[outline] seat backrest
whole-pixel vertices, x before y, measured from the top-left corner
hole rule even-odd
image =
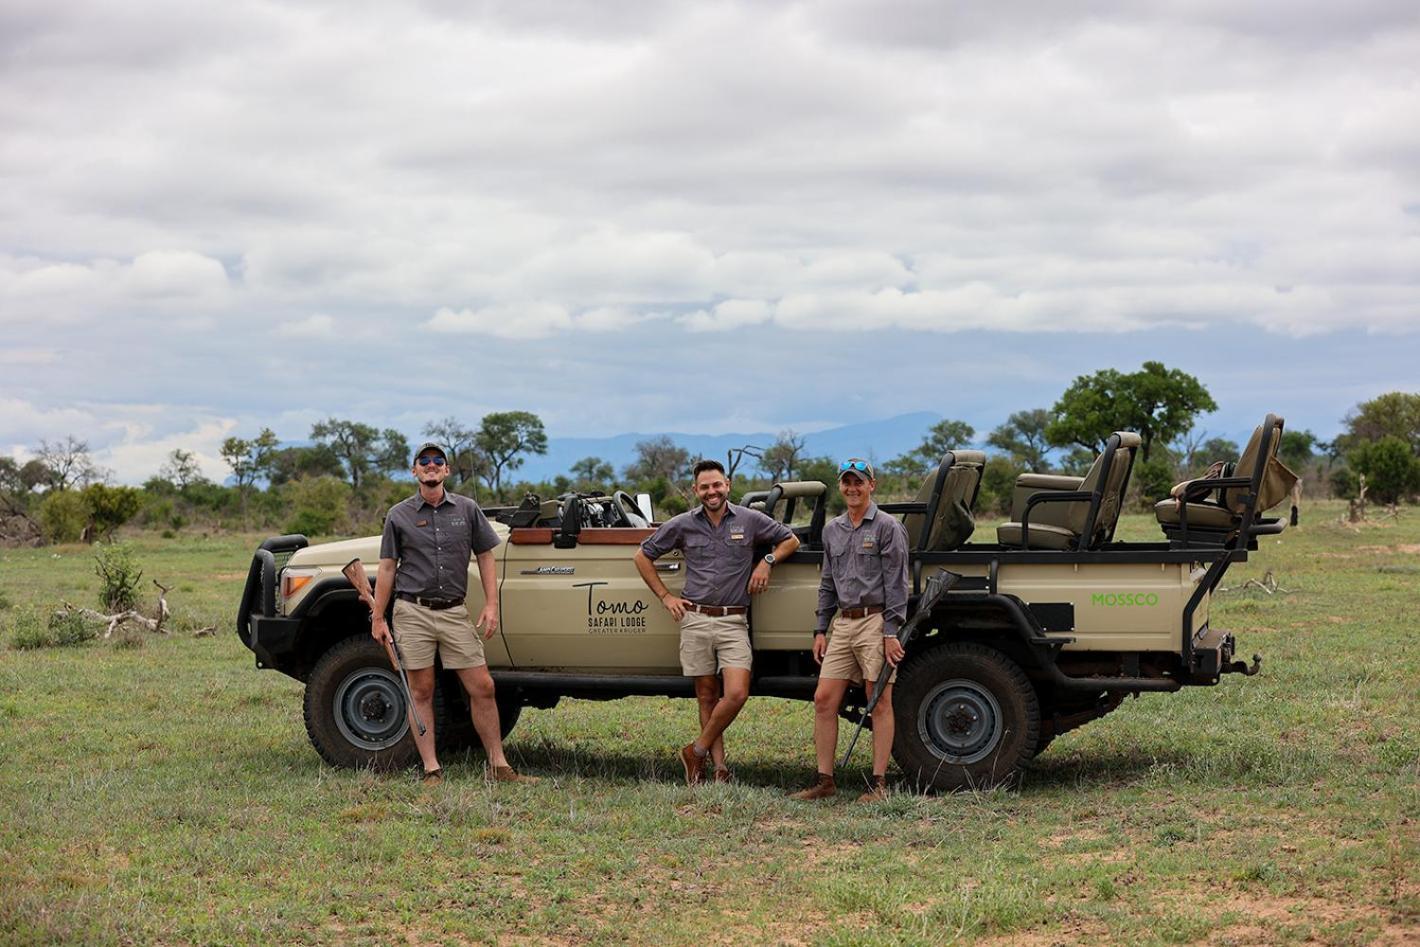
[[[972,510],[980,485],[985,456],[981,451],[955,450],[948,453],[940,464],[924,480],[914,502],[930,508],[940,480],[940,496],[925,545],[920,545],[928,514],[914,512],[905,514],[903,519],[910,549],[941,550],[954,549],[966,541],[974,531],[975,523]]]
[[[1277,457],[1284,421],[1274,415],[1269,415],[1263,424],[1255,429],[1243,451],[1231,475],[1250,479],[1258,495],[1255,514],[1259,514],[1278,504],[1288,496],[1298,477]],[[1223,504],[1239,516],[1244,512],[1249,488],[1232,488],[1224,491]],[[1264,451],[1263,440],[1269,441]],[[1270,431],[1270,437],[1263,436]]]
[[[1111,537],[1118,520],[1135,453],[1143,441],[1137,433],[1125,431],[1114,433],[1107,439],[1105,449],[1096,459],[1080,486],[1081,491],[1099,493],[1099,504],[1091,524],[1090,519],[1091,501],[1070,502],[1064,525],[1081,540],[1081,546],[1091,546]],[[1092,534],[1088,538],[1084,535],[1087,530]]]

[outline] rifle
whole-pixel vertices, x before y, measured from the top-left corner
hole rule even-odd
[[[383,643],[392,666],[398,672],[404,696],[410,715],[421,737],[428,731],[415,706],[399,646],[392,627],[389,627],[389,639]],[[366,571],[361,560],[357,557],[345,565],[341,571],[354,587],[361,600],[371,610],[372,620],[375,612],[375,603]]]
[[[947,571],[941,571],[929,577],[914,614],[900,629],[896,636],[905,649],[921,623],[930,615],[940,600],[960,579],[960,575]],[[884,660],[884,666],[877,679],[873,692],[866,704],[847,748],[839,764],[840,769],[846,767],[859,737],[876,704],[879,700],[895,669],[891,667]]]

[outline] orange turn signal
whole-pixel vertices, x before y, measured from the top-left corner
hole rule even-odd
[[[283,597],[289,598],[312,581],[313,576],[305,575],[288,575],[283,575]]]

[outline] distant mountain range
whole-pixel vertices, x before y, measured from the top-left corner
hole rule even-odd
[[[941,415],[929,412],[914,412],[885,419],[842,426],[805,434],[805,456],[828,456],[834,458],[860,455],[881,463],[919,446],[931,426],[941,419]],[[636,459],[635,444],[662,435],[655,433],[628,433],[600,438],[562,437],[550,435],[547,455],[524,455],[524,465],[510,475],[513,480],[540,481],[568,473],[573,464],[586,457],[597,457],[612,464],[619,479],[624,468]],[[775,443],[778,432],[759,432],[712,435],[670,432],[665,434],[694,458],[707,457],[725,462],[728,450],[749,445],[765,448]],[[748,457],[744,464],[753,466],[753,460]]]

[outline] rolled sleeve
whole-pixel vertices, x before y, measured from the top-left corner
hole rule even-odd
[[[884,603],[884,635],[896,635],[905,622],[909,588],[908,567],[908,549],[906,531],[897,520],[888,518],[889,529],[884,530],[886,542],[882,551],[882,568]]]
[[[686,514],[680,514],[660,526],[654,534],[643,541],[640,548],[644,555],[649,559],[654,561],[671,550],[679,546],[681,538],[683,522],[680,518]]]
[[[766,515],[760,513],[756,535],[756,542],[766,542],[776,546],[793,536],[792,530],[786,525],[773,519]]]

